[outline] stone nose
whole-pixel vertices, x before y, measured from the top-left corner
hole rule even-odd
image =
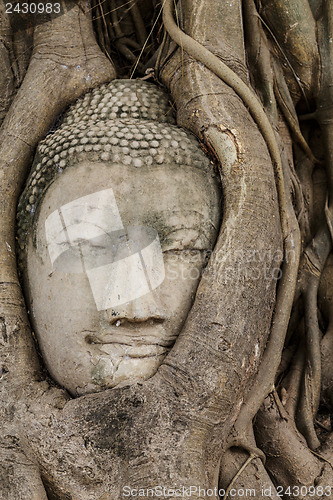
[[[166,318],[166,311],[154,293],[151,292],[118,307],[108,309],[104,311],[104,319],[110,324],[116,324],[119,320],[120,322],[125,321],[131,323],[147,322],[145,321],[163,322]]]

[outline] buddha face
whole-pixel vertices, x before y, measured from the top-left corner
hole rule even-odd
[[[215,179],[200,168],[159,165],[137,167],[104,163],[81,162],[58,175],[43,198],[35,223],[27,242],[24,282],[31,319],[45,363],[52,377],[74,396],[142,381],[153,375],[175,341],[190,310],[206,259],[216,239],[220,216],[220,192]]]

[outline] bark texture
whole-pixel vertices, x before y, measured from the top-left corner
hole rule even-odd
[[[320,488],[333,486],[332,431],[328,417],[332,404],[332,306],[331,275],[332,201],[332,68],[333,4],[328,0],[279,0],[255,2],[251,0],[182,0],[175,10],[170,0],[160,4],[148,1],[127,4],[119,0],[87,3],[66,2],[64,14],[25,31],[14,33],[1,1],[0,38],[1,67],[0,84],[0,146],[2,162],[0,176],[0,291],[1,415],[2,424],[0,457],[1,499],[119,499],[125,488],[152,488],[158,485],[173,489],[196,486],[206,490],[220,486],[227,498],[230,489],[255,489],[257,498],[281,498],[276,486],[300,488],[282,498],[323,498]],[[223,190],[223,219],[219,237],[196,294],[195,301],[177,342],[153,378],[140,384],[73,399],[55,384],[41,371],[17,275],[15,255],[15,208],[37,143],[46,134],[55,118],[77,97],[116,76],[136,69],[141,77],[156,61],[155,78],[169,90],[176,108],[178,124],[196,135],[220,170]],[[146,48],[149,32],[154,34],[154,41]],[[209,497],[194,491],[191,498]]]

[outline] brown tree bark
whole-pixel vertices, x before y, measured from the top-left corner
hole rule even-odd
[[[254,489],[258,498],[286,498],[322,498],[332,485],[332,430],[326,420],[332,404],[330,267],[324,267],[332,245],[332,64],[333,8],[329,0],[222,1],[183,0],[175,12],[172,2],[139,1],[133,8],[120,1],[62,2],[63,14],[26,30],[14,32],[3,1],[0,5],[0,44],[1,58],[0,94],[1,202],[0,245],[1,461],[1,498],[66,499],[122,499],[125,485],[132,489],[162,487],[170,489],[197,487],[190,498],[216,498],[206,492],[217,487],[226,492]],[[103,83],[125,74],[141,53],[146,60],[137,65],[139,77],[156,61],[155,77],[169,90],[176,108],[178,124],[194,133],[219,165],[223,189],[223,219],[219,237],[196,294],[195,301],[178,340],[154,377],[140,384],[72,399],[64,390],[48,382],[40,368],[17,274],[15,251],[15,209],[38,141],[42,139],[59,113],[82,94]],[[162,43],[155,55],[145,48],[145,36],[150,30]],[[318,170],[328,179],[320,194],[313,181]],[[315,206],[320,197],[327,200],[325,206]],[[167,29],[163,40],[158,30]],[[165,491],[161,498],[173,497]]]

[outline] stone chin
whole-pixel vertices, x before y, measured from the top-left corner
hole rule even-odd
[[[87,380],[85,384],[82,384],[82,379],[79,386],[72,385],[69,380],[64,381],[64,384],[74,397],[101,391],[107,389],[118,388],[135,384],[151,378],[157,371],[170,349],[171,348],[162,347],[155,344],[130,347],[115,343],[110,344],[106,343],[104,344],[90,344],[95,348],[90,351],[91,359],[90,371],[87,369]]]
[[[75,396],[79,396],[101,391],[107,389],[119,388],[135,384],[151,378],[157,371],[166,355],[167,354],[142,358],[123,358],[116,367],[111,363],[110,358],[101,356],[97,364],[91,369],[91,382],[82,387],[77,387],[70,392]]]

